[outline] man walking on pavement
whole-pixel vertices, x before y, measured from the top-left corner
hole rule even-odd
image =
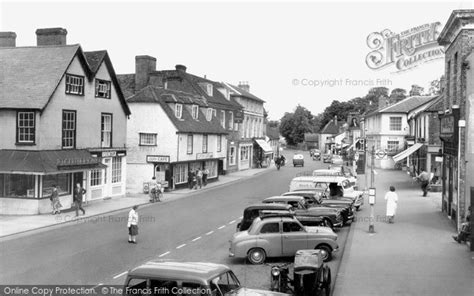
[[[209,172],[210,171],[206,168],[204,168],[203,173],[203,182],[204,186],[207,186],[207,179]]]
[[[196,189],[197,187],[198,185],[200,189],[202,188],[203,174],[203,173],[201,169],[197,169],[196,173],[197,183]]]
[[[423,192],[423,196],[426,197],[427,195],[429,182],[431,178],[431,174],[423,170],[417,177],[420,181],[421,183],[421,188]]]
[[[188,173],[188,177],[187,182],[188,180],[188,185],[189,189],[193,189],[193,182],[194,174],[192,170],[189,170]]]
[[[80,215],[78,214],[79,208],[83,213],[83,215],[85,215],[85,211],[82,207],[83,196],[86,192],[87,191],[83,188],[82,188],[80,183],[77,183],[74,192],[73,200],[75,204],[76,217]]]

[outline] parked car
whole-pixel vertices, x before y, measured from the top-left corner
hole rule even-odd
[[[253,289],[243,288],[238,279],[231,269],[225,265],[220,264],[196,262],[169,262],[151,261],[129,271],[125,280],[123,291],[123,295],[160,295],[159,291],[166,291],[162,294],[179,295],[206,295],[210,296],[241,295],[288,295],[283,293]],[[176,292],[178,291],[190,291],[188,292]]]
[[[314,160],[321,160],[321,154],[320,150],[316,149],[312,149],[311,148],[310,155],[313,161]]]
[[[275,196],[266,198],[261,202],[266,203],[277,203],[279,204],[292,205],[295,216],[304,226],[315,226],[324,225],[330,228],[339,227],[343,226],[344,222],[342,214],[343,209],[339,209],[325,206],[319,206],[319,204],[309,204],[304,197],[293,195],[285,195],[283,196]]]
[[[299,165],[303,167],[304,165],[304,156],[301,154],[295,154],[293,157],[293,165],[295,166]]]
[[[337,238],[337,234],[327,227],[315,227],[303,226],[296,218],[286,217],[268,217],[264,218],[256,218],[249,229],[245,231],[235,233],[230,243],[229,256],[237,258],[247,258],[250,263],[255,264],[261,264],[265,262],[266,258],[275,257],[285,257],[294,256],[297,251],[303,249],[321,249],[323,253],[322,257],[324,261],[329,261],[332,257],[332,253],[338,250]]]
[[[269,203],[259,203],[248,206],[244,209],[243,216],[242,220],[237,224],[237,231],[242,231],[247,230],[250,226],[254,219],[264,214],[273,213],[280,213],[289,214],[294,213],[292,206],[287,204]]]
[[[335,166],[337,167],[332,167],[329,169],[318,169],[313,171],[312,175],[315,176],[342,176],[347,178],[350,182],[354,189],[357,189],[358,185],[357,179],[357,175],[353,175],[351,168],[350,168],[343,166]]]
[[[342,156],[335,154],[334,153],[331,157],[331,164],[338,165],[343,165],[343,161]]]
[[[363,205],[364,201],[363,196],[363,192],[354,189],[350,181],[346,177],[340,176],[302,176],[300,177],[296,177],[290,182],[289,191],[298,191],[312,189],[321,192],[321,196],[334,199],[339,196],[342,197],[348,197],[354,200],[354,206],[357,210]]]
[[[314,207],[333,208],[340,209],[340,213],[343,220],[343,224],[350,224],[354,219],[353,207],[354,201],[350,198],[331,199],[321,196],[317,190],[313,190],[304,190],[289,192],[282,194],[282,196],[300,196],[304,198],[307,207]]]
[[[324,154],[323,157],[323,163],[331,163],[331,155],[329,154]]]

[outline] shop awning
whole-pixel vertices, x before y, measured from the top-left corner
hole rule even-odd
[[[60,173],[66,171],[77,171],[101,168],[106,167],[96,157],[92,157],[88,150],[75,149],[73,150],[48,150],[42,151],[8,150],[0,150],[0,173],[7,173],[28,174],[43,175],[56,173]]]
[[[273,149],[271,147],[268,143],[261,139],[255,139],[254,141],[261,147],[264,153],[264,154],[268,154],[273,153]]]
[[[423,146],[423,144],[419,143],[415,143],[414,145],[405,150],[398,154],[392,157],[395,162],[397,162],[407,157],[415,152]]]

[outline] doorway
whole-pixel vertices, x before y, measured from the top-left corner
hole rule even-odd
[[[81,187],[84,187],[83,180],[83,172],[78,172],[73,174],[73,189],[75,188],[77,183],[80,183]]]

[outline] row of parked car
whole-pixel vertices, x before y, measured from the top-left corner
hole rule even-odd
[[[354,213],[364,204],[363,192],[354,189],[353,182],[346,177],[341,175],[335,170],[314,170],[311,176],[298,176],[291,180],[289,187],[289,191],[280,195],[266,198],[260,203],[249,206],[244,210],[242,221],[237,224],[237,230],[230,242],[229,256],[237,258],[247,258],[251,264],[263,264],[268,257],[281,257],[294,256],[297,250],[308,249],[321,249],[323,261],[330,261],[332,253],[338,250],[337,235],[334,231],[337,227],[351,224],[355,217]]]

